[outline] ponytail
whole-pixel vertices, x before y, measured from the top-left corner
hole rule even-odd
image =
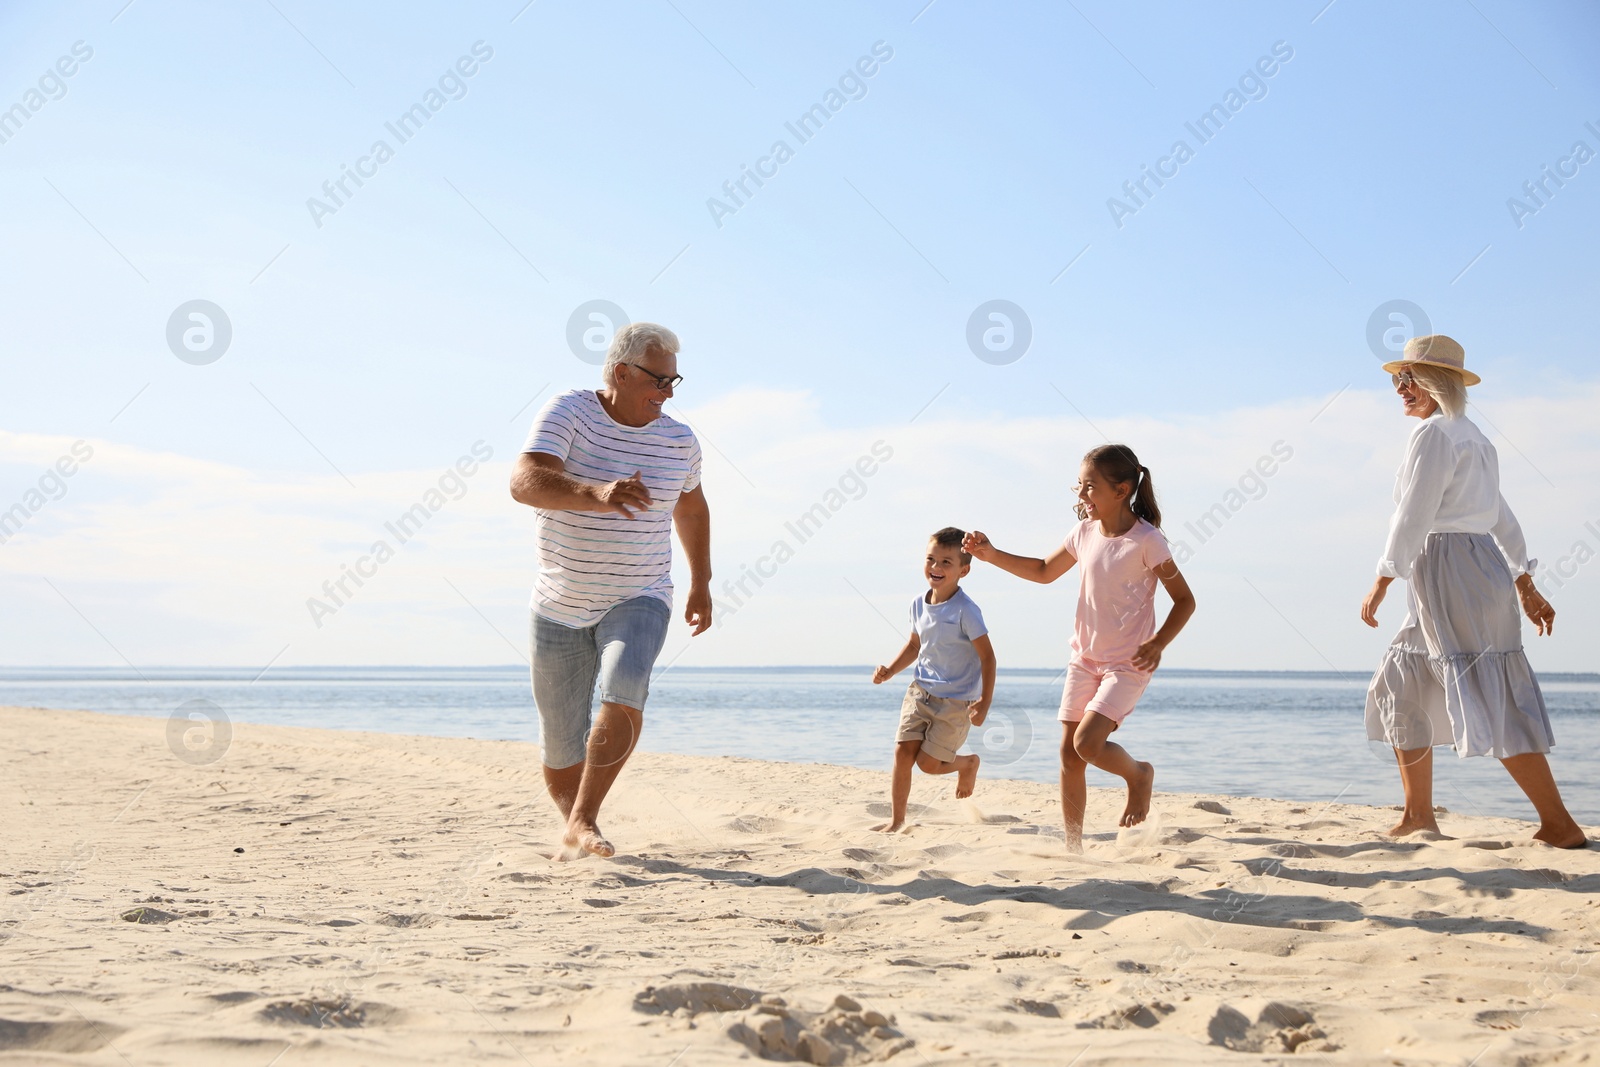
[[[1126,445],[1110,444],[1096,447],[1086,454],[1084,461],[1091,464],[1110,484],[1126,484],[1131,486],[1129,505],[1134,515],[1157,527],[1161,525],[1161,515],[1148,468],[1139,463],[1137,456]]]

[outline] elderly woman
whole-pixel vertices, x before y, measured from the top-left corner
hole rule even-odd
[[[1362,620],[1376,628],[1376,612],[1394,578],[1408,581],[1408,615],[1371,681],[1365,710],[1368,736],[1394,746],[1404,790],[1404,813],[1390,835],[1439,830],[1432,809],[1432,746],[1452,744],[1459,757],[1486,755],[1498,757],[1541,816],[1536,839],[1563,848],[1584,848],[1586,836],[1563,805],[1545,756],[1554,742],[1541,691],[1524,654],[1514,595],[1540,635],[1552,632],[1555,612],[1535,587],[1521,528],[1500,493],[1497,452],[1475,424],[1465,417],[1466,389],[1481,379],[1465,368],[1462,347],[1446,335],[1416,337],[1406,344],[1402,359],[1387,364],[1405,414],[1423,420],[1410,437],[1395,489],[1396,508],[1377,578],[1361,607]]]

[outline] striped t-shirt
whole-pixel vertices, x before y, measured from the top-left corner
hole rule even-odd
[[[522,452],[552,454],[563,461],[565,474],[583,483],[601,485],[639,473],[653,500],[649,509],[630,518],[617,512],[535,509],[539,568],[530,605],[536,614],[570,627],[593,626],[612,606],[645,594],[672,605],[671,548],[672,515],[681,494],[697,488],[701,478],[701,451],[693,432],[685,425],[664,415],[642,428],[619,424],[604,410],[594,390],[572,390],[552,398],[537,415]]]

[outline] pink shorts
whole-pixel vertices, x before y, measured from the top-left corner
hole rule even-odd
[[[1068,667],[1058,719],[1063,722],[1079,722],[1089,711],[1105,717],[1119,724],[1131,713],[1150,681],[1152,673],[1139,671],[1127,665],[1102,666],[1075,660]]]

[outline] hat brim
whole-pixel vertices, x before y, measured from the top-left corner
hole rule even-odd
[[[1394,374],[1405,368],[1418,365],[1426,365],[1451,371],[1459,375],[1463,379],[1465,386],[1473,386],[1481,382],[1481,377],[1473,372],[1454,365],[1425,359],[1396,360],[1384,364],[1381,369],[1386,373]]]

